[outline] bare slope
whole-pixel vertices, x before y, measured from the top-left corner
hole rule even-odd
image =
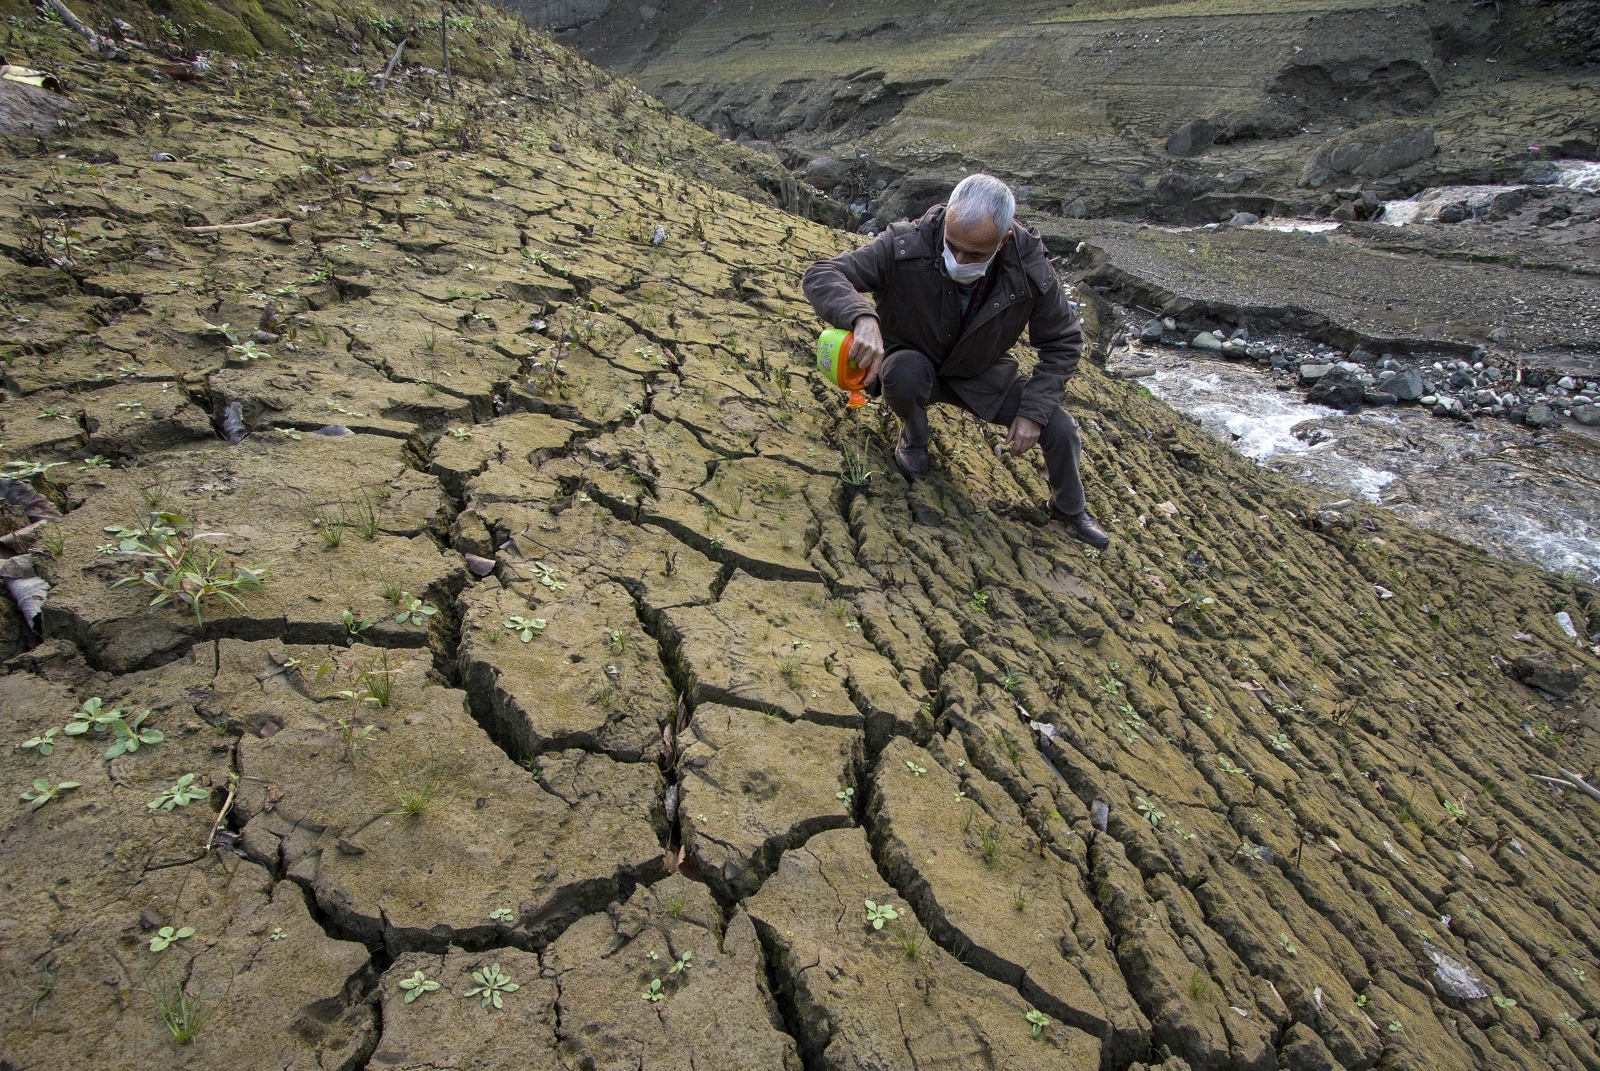
[[[808,370],[813,323],[797,285],[804,264],[852,240],[739,193],[738,154],[490,9],[460,5],[446,28],[476,42],[454,83],[411,69],[380,99],[368,81],[397,35],[438,33],[432,7],[371,7],[366,42],[329,8],[264,13],[295,55],[259,27],[190,83],[159,72],[184,51],[105,62],[59,25],[18,12],[10,52],[63,75],[77,119],[6,147],[2,449],[7,483],[8,579],[30,565],[52,586],[35,630],[5,605],[4,783],[18,795],[0,826],[0,1060],[6,1068],[1008,1067],[1027,1068],[1600,1067],[1600,905],[1594,900],[1596,801],[1532,778],[1593,768],[1593,655],[1562,633],[1558,611],[1588,634],[1591,593],[1360,509],[1323,511],[1090,362],[1068,394],[1086,427],[1090,498],[1117,541],[1095,556],[1038,524],[1043,485],[1032,461],[1000,463],[970,422],[939,421],[939,475],[914,488],[877,473],[864,497],[840,486],[841,445],[882,470],[883,422],[851,413]],[[262,586],[189,612],[112,581],[153,565],[122,545],[180,545],[187,523],[212,534],[220,567],[265,566]],[[122,7],[137,35],[222,33],[227,12],[195,7],[162,23]]]
[[[1591,5],[1569,2],[1487,6],[1365,0],[1002,2],[850,3],[796,0],[773,4],[618,3],[557,11],[531,0],[520,7],[530,18],[551,17],[587,56],[628,73],[677,109],[721,133],[769,142],[796,168],[826,157],[807,177],[882,221],[917,212],[947,191],[964,169],[994,169],[1022,186],[1035,209],[1062,215],[1147,214],[1179,219],[1195,198],[1219,197],[1192,211],[1210,218],[1234,203],[1314,204],[1319,190],[1358,184],[1392,193],[1434,184],[1502,179],[1519,174],[1534,143],[1545,153],[1593,156],[1600,103],[1592,70],[1600,30]]]

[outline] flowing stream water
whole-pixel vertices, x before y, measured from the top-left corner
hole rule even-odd
[[[1508,557],[1600,584],[1600,438],[1589,429],[1566,426],[1537,433],[1505,420],[1485,419],[1470,423],[1438,418],[1415,407],[1371,409],[1352,415],[1305,403],[1297,391],[1277,389],[1277,381],[1254,366],[1204,358],[1188,351],[1160,347],[1118,351],[1110,363],[1111,371],[1150,373],[1137,378],[1155,395],[1263,465],[1328,490],[1333,498],[1356,498],[1384,506],[1411,521]]]

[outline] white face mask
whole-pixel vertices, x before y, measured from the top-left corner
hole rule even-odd
[[[943,259],[945,270],[951,279],[961,285],[967,285],[975,282],[984,277],[993,259],[993,255],[984,262],[964,264],[957,261],[950,247],[946,244],[943,251]]]

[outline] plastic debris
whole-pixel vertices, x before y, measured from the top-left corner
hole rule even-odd
[[[39,615],[50,588],[48,582],[36,576],[31,554],[24,554],[0,561],[0,577],[4,578],[8,591],[21,612],[25,622],[31,627]]]
[[[667,231],[663,225],[659,224],[655,226],[651,242],[652,246],[659,246],[663,244],[667,241]]]
[[[1109,806],[1104,800],[1093,800],[1091,808],[1091,820],[1096,829],[1102,832],[1107,830],[1109,815]]]
[[[351,430],[341,425],[329,425],[312,431],[310,434],[329,437],[338,437],[352,435],[354,434]]]
[[[1435,985],[1444,995],[1458,999],[1481,999],[1488,995],[1481,981],[1462,963],[1425,941],[1423,945],[1424,953],[1437,965],[1433,977]]]
[[[236,444],[241,441],[248,432],[242,418],[242,404],[237,401],[229,403],[224,410],[221,425],[223,437],[231,444]]]
[[[1555,615],[1556,622],[1569,637],[1576,640],[1579,636],[1569,612],[1563,611]]]

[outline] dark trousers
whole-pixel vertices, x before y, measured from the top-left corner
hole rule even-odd
[[[971,412],[970,408],[940,380],[931,361],[918,351],[899,350],[886,356],[879,377],[884,401],[903,423],[902,439],[910,446],[926,447],[930,435],[927,407],[933,404],[950,404]],[[1038,445],[1044,455],[1053,506],[1062,513],[1074,516],[1086,507],[1080,475],[1081,442],[1076,422],[1058,404],[1048,423],[1042,428]],[[1025,380],[1018,376],[991,422],[1009,427],[1018,414]]]

